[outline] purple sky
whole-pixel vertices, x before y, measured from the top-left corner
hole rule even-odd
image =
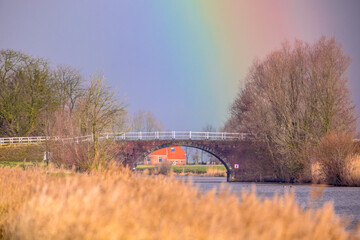
[[[207,123],[219,128],[224,123],[228,115],[229,106],[234,98],[254,58],[263,57],[271,51],[278,48],[283,41],[296,38],[311,42],[319,39],[321,35],[333,36],[343,44],[344,51],[354,59],[348,73],[351,92],[358,116],[360,112],[360,1],[354,0],[339,1],[331,0],[276,0],[272,1],[260,0],[243,1],[231,0],[214,1],[210,0],[157,1],[136,0],[110,1],[90,0],[31,0],[0,0],[0,49],[12,48],[34,56],[44,57],[54,64],[67,64],[77,68],[87,77],[98,70],[103,70],[108,81],[119,97],[128,103],[130,114],[140,110],[151,111],[163,122],[165,130],[201,130]]]

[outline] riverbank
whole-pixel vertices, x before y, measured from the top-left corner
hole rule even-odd
[[[167,172],[165,172],[166,175],[173,174],[177,175],[190,176],[205,176],[222,177],[226,177],[226,169],[224,165],[166,165],[168,166],[160,165],[139,165],[136,167],[136,171],[140,171],[141,172],[146,170],[150,172],[151,173],[155,173],[155,174],[160,172],[160,168],[167,168]]]
[[[249,193],[242,193],[240,197],[225,191],[216,194],[216,189],[204,192],[173,177],[155,176],[133,173],[126,169],[112,165],[88,173],[69,175],[52,174],[52,171],[66,171],[59,169],[30,168],[24,171],[18,168],[0,168],[0,209],[0,235],[5,239],[110,239],[236,239],[350,239],[355,236],[346,230],[346,226],[334,212],[330,203],[318,209],[305,209],[298,205],[293,194],[285,193],[283,197],[277,196],[264,200],[258,197],[255,192]]]

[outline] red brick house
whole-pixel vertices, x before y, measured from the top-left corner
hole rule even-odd
[[[181,146],[176,146],[174,147],[169,147],[161,149],[158,150],[153,152],[145,158],[144,163],[146,165],[156,165],[168,162],[172,164],[173,165],[186,165],[186,154],[184,150],[183,150]]]

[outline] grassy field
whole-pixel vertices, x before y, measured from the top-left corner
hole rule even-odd
[[[18,166],[24,169],[24,168],[42,164],[44,148],[46,147],[42,144],[33,143],[35,144],[14,144],[6,146],[0,146],[0,167],[14,167]]]
[[[224,165],[172,165],[171,168],[175,173],[188,173],[203,174],[207,172],[208,172],[209,168],[225,171],[226,171],[226,169]],[[158,165],[138,165],[136,168],[136,170],[142,171],[146,169],[148,170],[152,170],[158,167],[156,166]]]
[[[42,164],[42,162],[24,162],[8,161],[0,161],[0,167],[17,167],[17,166],[22,168],[24,169],[25,167],[34,166],[36,164]]]
[[[18,168],[0,168],[0,239],[140,239],[281,239],[352,239],[357,233],[352,236],[345,230],[346,226],[334,212],[331,204],[327,204],[319,210],[305,209],[297,204],[293,194],[287,194],[283,197],[263,200],[253,193],[243,193],[240,198],[228,192],[217,194],[213,191],[201,193],[190,184],[185,184],[172,177],[150,176],[139,173],[135,174],[126,169],[113,165],[92,172],[71,174],[69,170],[64,174],[58,174],[61,169],[30,168],[24,171]]]
[[[42,144],[11,144],[13,145],[5,146],[0,146],[0,162],[24,162],[22,161],[31,162],[37,162],[42,161],[43,157],[43,153],[45,150],[45,146]]]

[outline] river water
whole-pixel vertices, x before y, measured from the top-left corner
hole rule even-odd
[[[356,222],[360,222],[360,187],[338,187],[315,185],[302,185],[290,184],[268,183],[256,183],[234,182],[226,182],[226,178],[218,177],[200,177],[196,176],[190,177],[178,176],[177,178],[184,181],[186,183],[191,179],[193,183],[200,191],[205,192],[209,191],[216,187],[216,192],[225,191],[221,186],[229,189],[234,194],[240,196],[242,192],[246,191],[248,192],[252,190],[252,186],[255,186],[257,195],[263,199],[266,198],[271,198],[276,194],[283,195],[285,191],[294,191],[297,202],[306,208],[320,208],[324,203],[329,201],[333,202],[335,212],[339,215],[346,215],[346,218],[350,220],[351,224],[350,229]],[[312,193],[321,193],[319,198],[311,197]]]

